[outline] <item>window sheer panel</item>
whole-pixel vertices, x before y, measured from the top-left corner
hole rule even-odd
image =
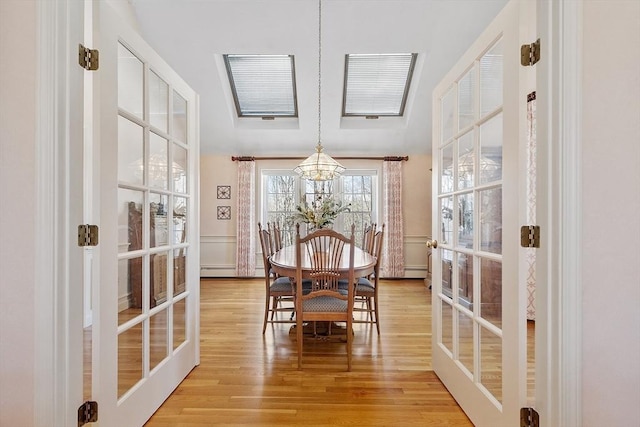
[[[295,68],[293,55],[224,55],[225,62],[238,115],[242,117],[261,117],[265,116],[298,117],[295,82]]]
[[[343,116],[365,116],[369,115],[386,116],[403,116],[405,105],[417,54],[347,54],[346,58],[345,75],[345,86],[343,104]]]

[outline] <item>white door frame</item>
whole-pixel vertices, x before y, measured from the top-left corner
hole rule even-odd
[[[538,64],[537,103],[540,195],[538,216],[542,231],[542,245],[538,257],[539,275],[537,297],[540,302],[537,313],[542,342],[535,344],[545,352],[537,352],[537,360],[545,359],[546,372],[538,370],[536,381],[539,399],[536,403],[543,425],[580,425],[582,412],[581,399],[581,250],[580,227],[581,223],[580,138],[582,101],[580,95],[582,54],[582,0],[552,2],[538,0],[538,34],[542,41],[542,59]],[[60,0],[56,2],[36,2],[37,14],[33,17],[39,30],[36,52],[38,71],[38,100],[39,114],[36,125],[36,221],[36,280],[42,286],[35,286],[36,316],[35,320],[36,366],[34,424],[39,425],[70,425],[75,416],[76,401],[81,400],[81,390],[74,390],[69,380],[77,368],[72,365],[81,354],[82,342],[73,338],[77,327],[66,321],[70,309],[74,309],[76,293],[82,293],[82,280],[67,270],[72,261],[68,243],[69,193],[67,181],[57,178],[65,164],[59,164],[76,146],[67,131],[71,121],[66,109],[73,114],[74,103],[69,97],[68,75],[74,74],[75,45],[70,42],[71,15],[81,8],[79,0]]]

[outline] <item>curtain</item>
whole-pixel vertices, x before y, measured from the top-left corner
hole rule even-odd
[[[238,161],[238,191],[237,214],[237,231],[236,275],[239,277],[249,277],[254,276],[256,267],[255,262],[255,240],[254,235],[256,226],[255,223],[255,161]]]
[[[383,161],[383,221],[386,225],[381,268],[381,277],[404,277],[404,269],[405,265],[404,254],[404,238],[402,208],[402,161]]]
[[[537,153],[536,140],[536,92],[533,92],[527,96],[527,115],[528,127],[527,152],[527,224],[536,224],[536,157]],[[536,253],[534,248],[526,248],[527,281],[527,319],[531,320],[535,320],[535,300],[536,278]]]

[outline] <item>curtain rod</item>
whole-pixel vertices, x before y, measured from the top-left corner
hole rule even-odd
[[[410,157],[406,156],[395,156],[373,157],[361,157],[353,156],[355,157],[345,156],[331,156],[335,159],[340,160],[370,160],[393,161],[408,161]],[[231,156],[232,161],[245,161],[268,160],[301,160],[307,157],[268,157],[246,156]]]

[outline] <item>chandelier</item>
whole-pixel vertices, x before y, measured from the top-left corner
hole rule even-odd
[[[294,171],[300,175],[304,179],[315,181],[324,181],[331,180],[339,176],[345,169],[343,166],[331,157],[323,152],[323,148],[321,142],[321,68],[322,46],[322,0],[319,0],[319,10],[318,15],[319,19],[318,42],[318,140],[315,152],[296,167]]]

